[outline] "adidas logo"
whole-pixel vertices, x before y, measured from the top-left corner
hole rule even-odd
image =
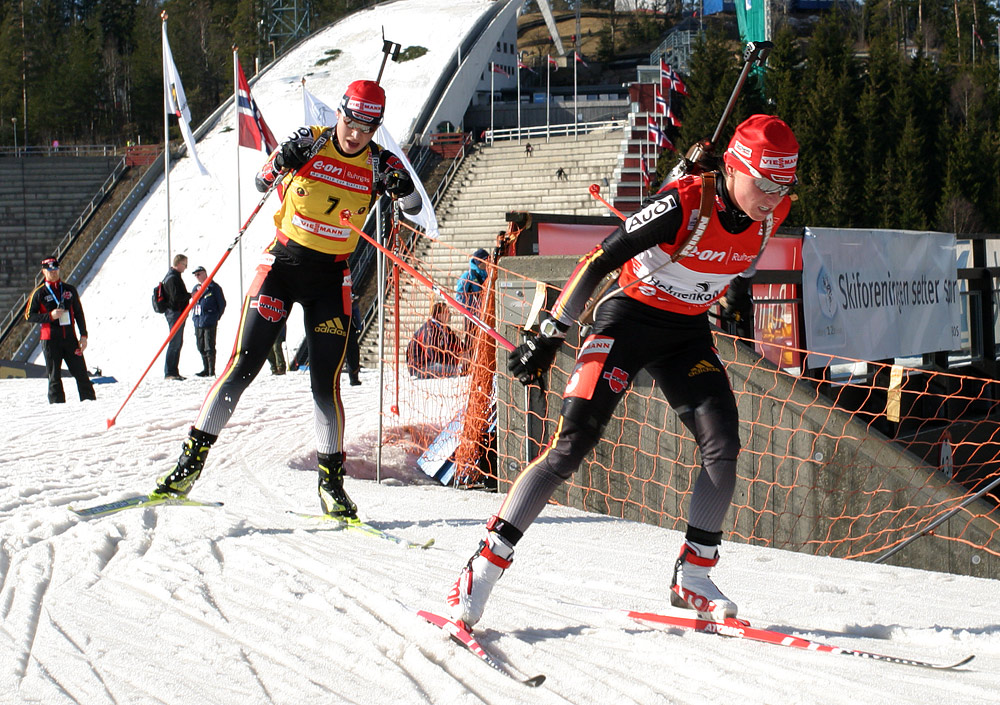
[[[693,367],[689,370],[688,375],[690,378],[704,373],[715,372],[720,372],[720,370],[712,364],[705,360],[701,360]]]
[[[314,331],[318,333],[326,333],[343,336],[347,336],[347,332],[339,318],[332,319],[320,324],[314,328]]]

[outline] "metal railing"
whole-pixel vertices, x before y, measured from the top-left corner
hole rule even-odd
[[[487,130],[484,134],[484,140],[491,144],[496,141],[515,140],[523,138],[547,138],[553,136],[569,136],[607,130],[623,129],[628,121],[624,120],[610,120],[606,121],[573,123],[554,125],[543,125],[528,127]]]
[[[458,152],[453,159],[451,164],[442,179],[433,195],[430,198],[432,207],[436,207],[448,187],[454,178],[465,159],[472,149],[472,135],[467,133]]]
[[[0,157],[35,157],[68,156],[78,157],[85,156],[98,156],[102,157],[117,156],[124,154],[126,148],[113,145],[67,145],[51,146],[30,145],[17,147],[7,146],[0,146]]]

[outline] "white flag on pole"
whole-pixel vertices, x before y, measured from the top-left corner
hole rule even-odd
[[[424,228],[424,233],[429,239],[436,240],[439,236],[438,224],[429,196],[408,159],[383,123],[377,130],[375,134],[375,142],[398,156],[413,179],[415,188],[420,195],[422,203],[422,208],[420,212],[412,216],[404,214],[406,218]],[[304,108],[306,124],[311,125],[329,126],[336,125],[338,119],[335,111],[313,95],[303,87]]]
[[[195,141],[190,129],[189,122],[191,118],[190,113],[180,78],[173,60],[167,37],[166,23],[164,20],[162,28],[163,69],[164,85],[165,109],[177,117],[180,128],[188,153],[194,160],[202,175],[208,175],[208,171],[200,161],[195,149]]]

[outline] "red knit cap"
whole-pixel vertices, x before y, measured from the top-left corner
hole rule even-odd
[[[759,114],[750,117],[738,126],[730,142],[724,158],[726,164],[750,176],[755,176],[742,160],[758,171],[760,176],[780,184],[790,184],[794,182],[798,156],[799,145],[790,127],[777,117]]]
[[[385,105],[385,93],[382,87],[374,81],[364,80],[359,80],[351,83],[347,88],[340,104],[340,109],[349,120],[367,125],[377,126],[381,123]]]

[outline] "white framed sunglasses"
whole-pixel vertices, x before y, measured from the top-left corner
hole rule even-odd
[[[791,184],[779,184],[772,180],[765,177],[743,157],[730,147],[727,152],[732,155],[742,163],[749,171],[754,180],[755,186],[762,192],[768,195],[778,194],[784,196],[788,194],[796,183],[794,176]]]
[[[342,118],[347,126],[349,128],[364,134],[372,134],[377,128],[377,126],[369,125],[354,121],[350,119],[345,115]]]

